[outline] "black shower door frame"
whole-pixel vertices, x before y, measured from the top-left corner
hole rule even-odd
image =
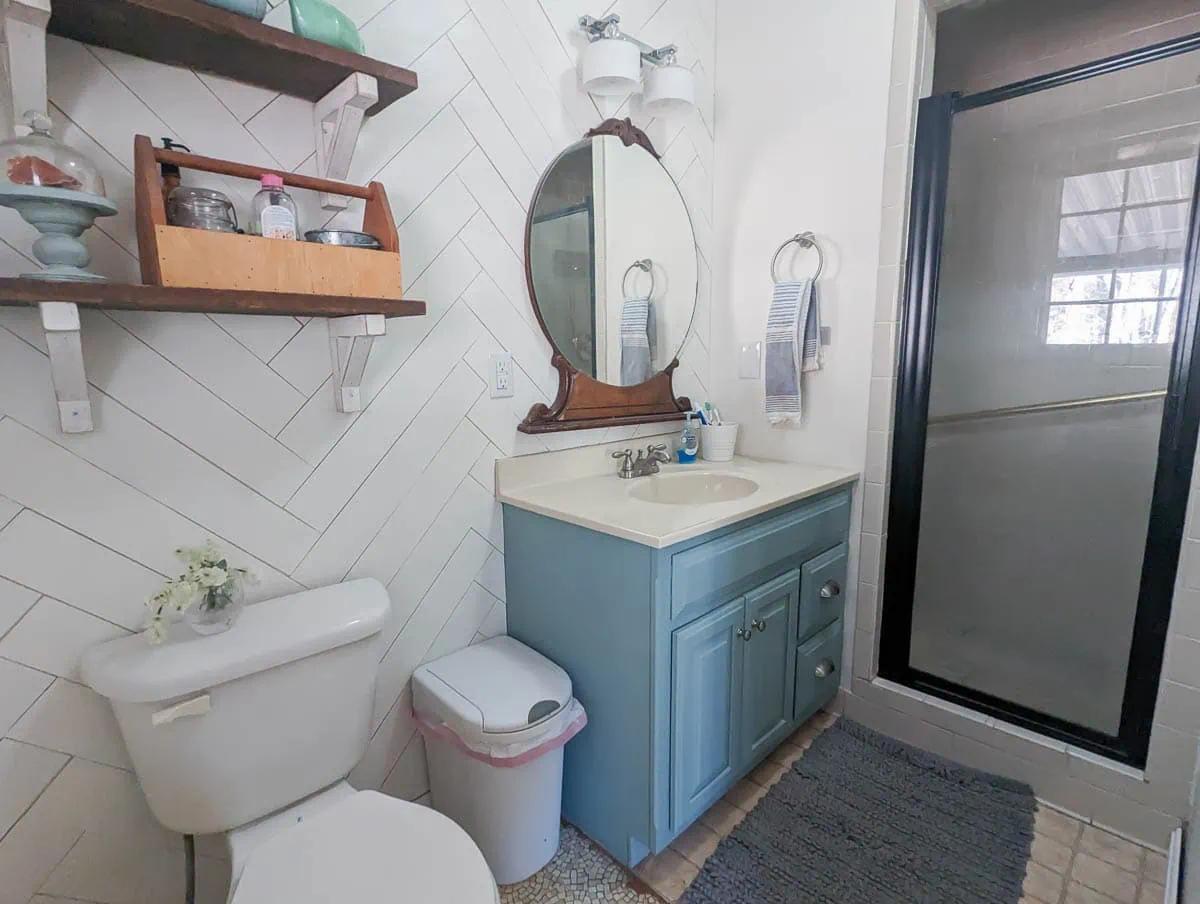
[[[920,100],[916,134],[903,310],[897,354],[897,378],[879,663],[879,676],[1139,768],[1146,762],[1187,508],[1200,421],[1200,273],[1200,178],[1196,179],[1190,214],[1178,324],[1172,354],[1140,585],[1118,735],[1111,736],[922,671],[909,664],[934,332],[954,115],[966,111],[1200,49],[1200,33],[973,95],[945,94]]]

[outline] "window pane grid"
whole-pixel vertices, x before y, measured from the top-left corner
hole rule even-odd
[[[1181,269],[1173,242],[1175,234],[1172,217],[1191,191],[1192,180],[1170,163],[1069,177],[1064,181],[1060,204],[1058,269],[1051,278],[1045,344],[1082,345],[1111,344],[1158,344],[1173,341]]]

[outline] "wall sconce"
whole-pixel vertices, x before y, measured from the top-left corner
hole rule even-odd
[[[656,48],[620,31],[618,14],[599,19],[585,15],[579,19],[579,27],[587,35],[589,43],[583,54],[581,73],[583,88],[593,95],[609,97],[637,93],[641,85],[641,65],[643,60],[649,67],[645,77],[644,104],[649,111],[656,114],[682,111],[695,104],[695,78],[693,73],[676,63],[677,47],[673,45]]]

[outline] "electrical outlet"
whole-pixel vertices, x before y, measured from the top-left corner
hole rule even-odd
[[[507,353],[490,355],[490,398],[505,398],[514,396],[513,358],[511,354]]]

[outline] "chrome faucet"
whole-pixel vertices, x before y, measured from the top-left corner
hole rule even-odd
[[[631,450],[615,451],[611,453],[613,458],[623,459],[618,471],[619,478],[626,479],[651,475],[659,473],[659,464],[670,462],[671,458],[667,453],[665,444],[649,445],[645,451],[638,449],[636,461]]]

